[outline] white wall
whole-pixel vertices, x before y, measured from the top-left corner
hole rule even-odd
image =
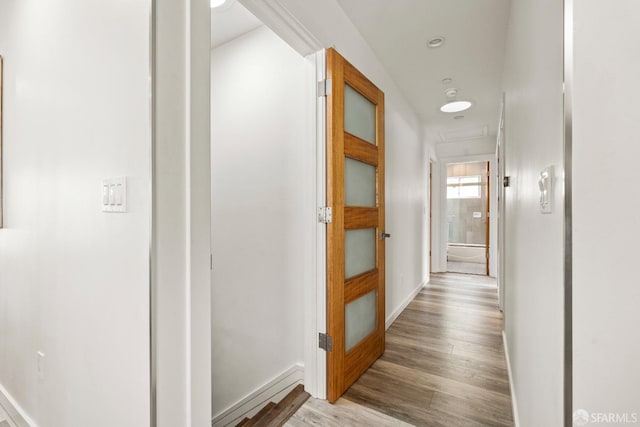
[[[399,113],[398,107],[391,102],[389,97],[385,97],[386,105],[385,165],[386,171],[385,177],[386,231],[393,236],[386,241],[385,253],[386,257],[386,318],[388,327],[390,320],[395,318],[413,296],[419,287],[425,284],[429,278],[429,230],[428,171],[429,163],[425,148],[416,133],[416,127]]]
[[[516,398],[521,426],[558,426],[563,424],[563,203],[562,187],[563,167],[563,3],[551,0],[520,0],[511,3],[504,76],[504,89],[506,93],[505,135],[506,157],[506,175],[511,177],[511,185],[506,192],[506,233],[505,328]],[[540,214],[538,179],[541,171],[550,164],[555,167],[553,214]]]
[[[313,230],[313,210],[308,210],[313,202],[315,167],[309,160],[315,152],[315,141],[309,137],[308,126],[314,104],[309,105],[308,89],[313,86],[314,65],[298,54],[265,26],[212,50],[212,222],[214,267],[212,280],[213,398],[214,417],[289,368],[303,362],[303,286],[314,279],[316,273],[305,270],[305,261],[313,247],[304,237]]]
[[[573,304],[574,316],[573,325],[574,409],[584,409],[591,413],[596,412],[636,414],[636,420],[640,419],[640,368],[640,337],[638,333],[640,290],[638,283],[638,237],[640,233],[640,202],[636,185],[640,147],[637,143],[640,132],[637,109],[632,100],[640,98],[640,60],[637,54],[637,41],[640,36],[637,20],[640,13],[640,2],[629,0],[603,3],[595,0],[575,1],[573,117]]]
[[[144,426],[149,424],[149,251],[150,229],[150,113],[149,68],[150,2],[146,0],[119,2],[56,0],[46,2],[31,0],[17,2],[4,0],[0,2],[0,54],[4,56],[4,177],[5,227],[0,232],[0,384],[31,420],[40,425],[65,427],[100,426]],[[128,177],[128,214],[105,214],[101,212],[101,178],[124,175]],[[45,352],[44,378],[39,380],[36,371],[36,351]]]

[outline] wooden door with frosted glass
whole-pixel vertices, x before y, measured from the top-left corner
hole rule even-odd
[[[389,237],[384,230],[385,219],[384,190],[384,93],[332,48],[327,53],[327,78],[331,88],[327,96],[327,205],[332,208],[333,218],[327,229],[327,332],[332,340],[332,349],[327,355],[328,383],[328,400],[333,403],[385,351],[385,238]]]

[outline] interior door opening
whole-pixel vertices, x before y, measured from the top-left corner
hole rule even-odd
[[[461,273],[466,274],[489,275],[490,222],[489,218],[490,196],[490,162],[453,163],[447,165],[447,191],[446,195],[447,231],[447,272]]]
[[[240,2],[231,2],[227,6],[211,9],[211,243],[212,260],[211,287],[211,339],[213,343],[211,361],[213,425],[235,425],[245,416],[251,417],[271,400],[278,401],[300,383],[311,384],[306,379],[313,363],[298,364],[307,351],[305,326],[310,324],[305,304],[315,277],[316,189],[315,165],[316,161],[315,130],[310,124],[315,117],[316,84],[314,56],[303,56]]]

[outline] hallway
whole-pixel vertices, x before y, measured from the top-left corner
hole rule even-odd
[[[289,425],[333,425],[348,413],[354,425],[366,425],[373,416],[378,418],[376,425],[387,425],[450,426],[476,425],[513,426],[508,375],[504,356],[502,340],[502,315],[499,311],[495,279],[479,276],[447,273],[432,275],[430,282],[407,307],[387,331],[385,353],[345,394],[334,407],[311,398],[290,421]]]

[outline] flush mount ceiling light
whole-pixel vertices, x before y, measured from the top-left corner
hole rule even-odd
[[[463,111],[469,109],[473,104],[469,101],[452,101],[454,102],[449,102],[441,106],[440,109],[442,112],[449,113],[455,113]]]
[[[457,115],[453,117],[455,120],[459,120],[464,118],[466,116],[462,115]]]
[[[225,4],[226,2],[226,0],[210,0],[210,7],[213,8],[217,8]]]
[[[445,38],[441,36],[437,36],[432,38],[427,42],[428,47],[432,48],[436,48],[441,46],[444,44],[445,40]]]
[[[453,79],[449,77],[445,78],[442,79],[442,84],[447,85],[451,83],[452,83]]]

